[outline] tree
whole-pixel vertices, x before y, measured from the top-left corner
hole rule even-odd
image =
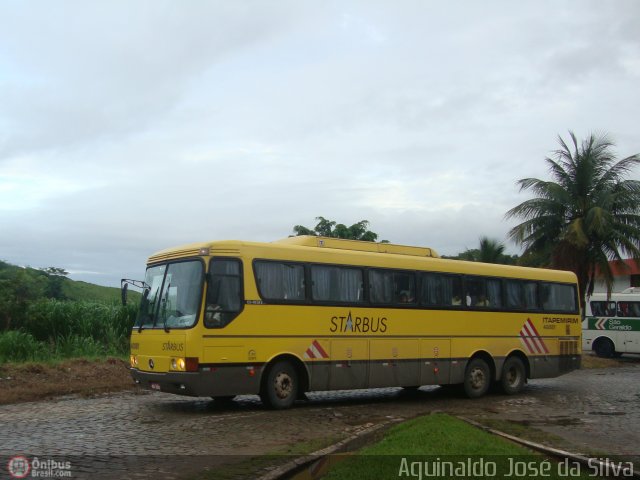
[[[524,248],[524,257],[544,258],[546,266],[573,271],[578,277],[580,288],[580,300],[583,307],[586,295],[593,293],[596,272],[603,276],[610,294],[613,283],[613,277],[608,260],[621,259],[623,254],[635,259],[640,258],[640,182],[624,178],[640,161],[638,154],[617,161],[612,150],[614,145],[606,136],[591,134],[580,144],[573,132],[569,132],[571,142],[569,146],[559,135],[558,140],[561,148],[553,152],[553,158],[545,158],[554,181],[547,181],[535,178],[525,178],[518,181],[521,191],[530,189],[536,196],[507,211],[506,218],[521,217],[524,221],[510,230],[509,237]]]
[[[46,295],[51,298],[60,299],[65,299],[65,296],[63,292],[63,284],[66,279],[68,273],[65,269],[57,267],[49,267],[45,268],[41,268],[40,270],[45,273],[48,279],[48,286],[46,291]]]
[[[46,285],[46,279],[39,275],[34,274],[35,271],[31,269],[15,268],[9,268],[2,271],[0,275],[0,320],[2,320],[2,328],[7,329],[14,327],[20,327],[24,321],[28,304],[33,301],[44,296]]]
[[[479,248],[473,249],[468,249],[460,254],[455,258],[463,260],[499,264],[516,264],[517,256],[511,256],[504,254],[505,246],[504,244],[497,240],[484,236],[480,238]]]
[[[320,216],[315,218],[318,222],[316,226],[312,229],[299,225],[294,226],[293,230],[296,236],[305,235],[319,236],[375,242],[379,235],[367,229],[370,223],[366,220],[362,220],[348,227],[343,224],[337,224],[337,222],[328,220]],[[385,240],[382,240],[381,243],[389,243]]]

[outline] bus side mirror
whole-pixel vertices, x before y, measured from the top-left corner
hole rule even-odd
[[[123,306],[126,306],[127,304],[128,283],[124,283],[121,288],[121,298]]]

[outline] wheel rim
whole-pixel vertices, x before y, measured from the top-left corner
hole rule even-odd
[[[476,368],[472,369],[470,373],[470,385],[472,389],[477,390],[481,390],[486,383],[486,375],[484,370],[480,368],[476,367]]]
[[[291,378],[288,374],[284,372],[280,372],[274,379],[274,384],[276,396],[281,399],[287,398],[291,395],[293,388],[293,383]]]
[[[519,369],[515,367],[511,367],[506,373],[506,379],[509,386],[513,387],[519,385],[521,378],[521,377]]]

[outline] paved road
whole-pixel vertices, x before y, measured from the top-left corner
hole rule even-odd
[[[395,418],[407,418],[435,411],[443,411],[478,419],[504,419],[531,425],[567,439],[574,449],[606,452],[611,454],[640,455],[640,364],[637,360],[622,368],[576,371],[559,378],[532,381],[523,394],[515,396],[491,395],[472,401],[437,387],[425,387],[412,393],[397,389],[315,393],[290,411],[268,411],[252,396],[241,397],[229,405],[219,405],[205,399],[193,399],[158,393],[127,393],[108,395],[90,399],[64,398],[52,401],[0,406],[0,461],[17,454],[71,460],[74,477],[113,477],[114,473],[129,478],[179,478],[185,473],[243,458],[236,456],[256,455],[285,450],[287,446],[308,442],[321,438],[339,440],[369,426]]]

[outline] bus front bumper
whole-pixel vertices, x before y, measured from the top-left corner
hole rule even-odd
[[[236,366],[218,368],[215,372],[147,372],[134,368],[130,368],[130,372],[135,382],[143,388],[151,390],[189,396],[204,397],[223,396],[245,394],[259,394],[260,378],[260,371],[254,371],[253,375],[249,375],[246,367]]]

